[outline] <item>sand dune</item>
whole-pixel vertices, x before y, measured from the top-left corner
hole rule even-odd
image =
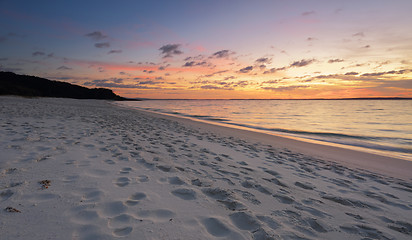
[[[28,99],[13,97],[0,97],[0,225],[1,239],[168,239],[410,239],[412,235],[412,174],[412,163],[378,156],[379,167],[370,166],[371,155],[353,153],[328,158],[334,151],[301,146],[293,141],[262,137],[239,130],[215,127],[201,123],[117,107],[105,101],[58,99]],[[389,164],[391,170],[386,172],[382,164]],[[363,163],[356,165],[358,155]],[[341,163],[337,161],[351,158]]]

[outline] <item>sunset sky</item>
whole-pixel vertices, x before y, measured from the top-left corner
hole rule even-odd
[[[317,0],[289,0],[254,1],[228,0],[204,1],[189,0],[185,1],[47,1],[0,0],[0,71],[9,71],[77,84],[89,87],[107,87],[122,96],[144,98],[226,98],[340,98],[363,97],[412,97],[412,0]]]

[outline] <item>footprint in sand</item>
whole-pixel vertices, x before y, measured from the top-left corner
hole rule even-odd
[[[241,182],[241,185],[245,188],[252,188],[258,190],[258,191],[267,195],[270,195],[271,193],[268,189],[261,185],[253,182],[251,181],[246,180],[246,181]]]
[[[120,187],[124,187],[128,185],[130,182],[131,181],[130,178],[126,177],[120,177],[117,179],[116,180],[115,184]]]
[[[122,214],[115,217],[111,218],[110,218],[108,223],[109,227],[114,228],[120,228],[127,224],[128,224],[134,220],[135,220],[131,215],[127,214]]]
[[[170,177],[168,178],[169,184],[178,185],[182,185],[186,184],[185,182],[178,177]]]
[[[325,233],[329,231],[329,227],[327,227],[324,223],[317,219],[313,218],[307,218],[306,221],[312,229],[320,233]]]
[[[141,192],[138,192],[134,194],[129,197],[125,204],[128,206],[133,206],[137,205],[140,201],[141,200],[145,199],[147,198],[146,194]]]
[[[234,225],[238,228],[242,230],[244,230],[255,231],[261,227],[261,225],[257,219],[250,214],[245,212],[237,212],[230,215],[229,216]]]
[[[91,224],[83,224],[74,232],[74,236],[78,236],[74,239],[88,240],[93,239],[111,239],[111,236],[107,235],[102,233],[102,229],[97,225]]]
[[[68,160],[64,163],[67,165],[72,165],[77,164],[77,161],[75,160]]]
[[[113,235],[117,237],[123,237],[127,236],[132,232],[133,228],[129,226],[128,227],[120,228],[118,228],[113,231]]]
[[[134,170],[130,167],[124,167],[126,168],[122,168],[120,171],[120,174],[128,174]]]
[[[128,162],[129,161],[129,157],[120,155],[119,157],[118,155],[117,159],[120,161],[124,161]]]
[[[264,180],[275,184],[282,187],[289,188],[286,184],[280,181],[276,178],[270,178],[272,179],[265,178],[261,178]]]
[[[141,175],[139,176],[137,177],[139,178],[136,178],[137,181],[141,183],[146,182],[150,181],[149,180],[149,177],[145,175]]]
[[[260,203],[262,202],[258,200],[255,196],[255,195],[247,191],[243,191],[238,189],[235,189],[235,191],[241,194],[243,199],[247,200],[253,204],[258,205],[262,204]]]
[[[150,170],[153,170],[155,165],[154,163],[146,161],[145,159],[141,158],[142,159],[137,160],[137,162],[144,166],[146,168]]]
[[[0,192],[0,200],[3,201],[4,201],[11,197],[14,193],[14,192],[10,190],[8,190]]]
[[[108,159],[106,160],[104,160],[104,162],[111,165],[115,164],[116,163],[112,160]]]
[[[257,218],[261,221],[267,224],[267,226],[273,229],[274,230],[279,229],[277,228],[281,227],[281,224],[276,221],[272,218],[268,216],[260,215],[258,215]]]
[[[87,174],[94,177],[100,177],[107,176],[108,172],[109,171],[98,169],[89,169],[88,171],[87,169]]]
[[[215,218],[206,218],[201,221],[202,223],[205,227],[208,233],[216,237],[224,237],[230,234],[231,232],[231,230],[224,224],[219,220]]]
[[[87,223],[94,222],[100,218],[99,214],[94,210],[89,210],[85,209],[78,212],[74,215],[74,218],[75,222],[80,223]]]
[[[357,214],[349,213],[344,213],[347,215],[353,218],[357,221],[360,221],[364,219],[361,215]]]
[[[3,171],[5,174],[13,174],[19,171],[17,168],[10,168]]]
[[[280,174],[278,172],[271,170],[265,170],[265,172],[273,176],[278,177]]]
[[[368,239],[389,239],[391,238],[385,234],[387,233],[382,232],[379,230],[368,226],[363,224],[361,225],[350,225],[346,224],[342,226],[340,226],[340,229],[347,233],[359,235],[364,237]]]
[[[90,161],[86,160],[84,160],[77,163],[78,168],[79,167],[87,167],[91,166],[91,165]]]
[[[101,191],[97,189],[87,189],[86,188],[85,193],[82,198],[82,201],[87,202],[95,202],[101,200],[101,199],[104,195],[104,192]]]
[[[246,206],[242,203],[238,201],[235,200],[234,195],[234,194],[224,189],[218,188],[204,188],[206,189],[202,189],[202,192],[208,196],[214,199],[218,202],[222,204],[228,209],[234,211],[246,210]]]
[[[321,194],[321,198],[332,201],[341,205],[348,206],[355,208],[368,208],[374,210],[380,210],[380,208],[376,205],[365,202],[355,199],[344,198],[339,196],[325,194]]]
[[[156,167],[162,171],[165,172],[170,172],[172,168],[173,167],[169,166],[157,165]]]
[[[305,182],[307,183],[295,182],[295,186],[308,190],[312,190],[316,187],[311,184],[312,183]]]
[[[249,165],[244,161],[238,161],[240,162],[236,162],[241,165],[245,166]]]
[[[410,208],[406,205],[398,203],[393,202],[389,200],[383,196],[377,193],[369,191],[364,191],[365,196],[369,197],[370,198],[378,201],[382,203],[390,205],[396,207],[398,207],[405,210],[409,210],[412,208]]]
[[[279,202],[286,204],[292,204],[294,201],[294,199],[285,195],[275,194],[271,195],[276,198]]]
[[[113,231],[113,235],[117,237],[123,237],[128,235],[132,232],[133,228],[134,227],[128,226],[124,226],[130,224],[131,221],[135,220],[133,217],[127,214],[122,214],[110,219],[109,220],[109,224],[108,222],[109,227],[114,228]]]
[[[176,216],[176,213],[167,209],[157,209],[155,210],[142,210],[137,213],[137,214],[139,217],[148,219],[154,222],[161,221],[170,221],[170,219]]]
[[[308,212],[310,214],[316,217],[324,218],[332,216],[320,210],[309,206],[302,205],[298,204],[300,205],[295,205],[294,207],[299,210],[302,211]],[[311,200],[302,200],[302,203],[306,203],[311,202]]]
[[[193,200],[197,199],[197,195],[195,191],[191,189],[184,188],[180,188],[180,189],[173,190],[171,193],[176,196],[184,200]]]
[[[79,175],[71,175],[67,176],[64,176],[62,180],[64,183],[71,183],[75,182],[79,179]]]
[[[22,182],[11,182],[4,188],[12,188],[24,185],[26,182],[24,181]]]
[[[115,216],[123,213],[127,210],[127,206],[122,203],[124,202],[118,201],[111,201],[113,202],[108,202],[101,205],[100,208],[101,212],[106,216]]]
[[[408,235],[412,235],[412,224],[407,222],[401,221],[396,221],[390,220],[390,225],[387,226],[388,228],[401,233]]]
[[[232,197],[233,194],[227,190],[220,188],[206,188],[202,189],[202,192],[208,196],[215,199],[221,200]]]

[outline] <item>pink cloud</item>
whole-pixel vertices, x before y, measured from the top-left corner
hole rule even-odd
[[[201,52],[205,52],[206,50],[206,48],[201,45],[196,45],[192,47],[195,51]]]

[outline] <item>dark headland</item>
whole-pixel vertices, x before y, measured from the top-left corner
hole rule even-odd
[[[10,72],[0,72],[0,95],[14,95],[28,97],[50,97],[63,98],[86,99],[99,99],[123,101],[128,100],[136,100],[134,99],[128,99],[115,94],[112,90],[104,88],[88,88],[77,85],[64,82],[50,80],[43,78],[25,75],[20,75]]]

